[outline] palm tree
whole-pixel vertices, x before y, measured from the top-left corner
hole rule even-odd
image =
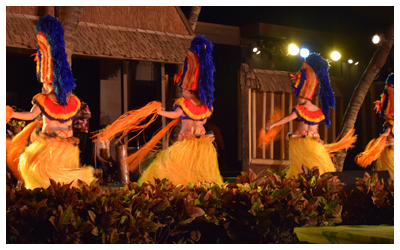
[[[67,56],[67,60],[69,63],[71,68],[71,60],[72,54],[74,50],[74,34],[77,27],[79,23],[81,16],[83,7],[79,6],[56,6],[54,10],[55,14],[55,15],[61,23],[64,29],[64,36],[65,48]]]
[[[351,98],[348,106],[345,113],[342,124],[342,131],[340,139],[354,126],[359,111],[371,84],[385,63],[394,43],[394,22],[388,27],[381,45],[374,54],[368,66],[358,84],[355,89]],[[337,171],[343,171],[343,165],[345,158],[347,154],[347,150],[343,150],[341,154],[337,160]]]
[[[200,13],[201,9],[201,6],[192,6],[191,9],[191,11],[189,15],[188,21],[191,27],[194,33],[195,29],[197,23],[198,17]]]

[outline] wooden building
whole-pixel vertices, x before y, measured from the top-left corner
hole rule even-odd
[[[231,148],[226,159],[232,161],[233,157],[240,166],[240,170],[246,170],[251,167],[256,173],[271,168],[277,171],[288,164],[288,145],[285,139],[287,132],[292,132],[297,127],[294,121],[285,125],[277,140],[264,148],[257,148],[258,131],[265,126],[274,107],[280,107],[282,111],[282,117],[288,115],[295,104],[291,88],[290,73],[296,73],[304,60],[299,56],[293,57],[284,55],[276,56],[270,53],[266,57],[264,52],[269,52],[278,46],[301,41],[308,45],[311,51],[319,53],[327,59],[329,55],[328,51],[336,37],[328,32],[321,32],[270,24],[258,23],[240,27],[198,22],[195,30],[195,34],[204,34],[214,45],[216,52],[216,100],[237,100],[237,104],[232,102],[219,108],[215,102],[215,110],[223,109],[219,113],[230,117],[227,119],[216,115],[215,121],[220,127],[222,132],[227,131],[223,136],[229,139],[231,143],[224,143],[237,148]],[[332,123],[329,129],[322,125],[319,132],[323,140],[329,143],[333,142],[339,135],[345,110],[365,67],[367,62],[361,62],[357,65],[350,65],[345,61],[331,62],[330,75],[331,84],[335,94],[336,108],[331,110]],[[374,82],[361,109],[355,127],[359,138],[356,143],[356,148],[348,151],[344,170],[359,170],[353,160],[355,155],[363,150],[368,141],[377,136],[381,130],[379,124],[380,120],[373,111],[372,102],[378,99],[383,87],[382,82]],[[252,49],[257,46],[265,49],[258,56]],[[319,104],[316,93],[313,102]],[[218,60],[218,54],[224,55],[223,59]],[[348,38],[343,37],[344,46]]]
[[[149,102],[155,100],[162,101],[167,108],[172,106],[175,89],[172,83],[173,76],[184,62],[185,56],[194,34],[180,8],[171,6],[84,6],[74,34],[71,66],[77,86],[74,93],[89,105],[92,115],[90,122],[90,132],[96,131],[103,125],[110,124],[123,113],[129,110],[143,106]],[[35,63],[30,55],[36,52],[37,41],[36,34],[36,24],[39,17],[49,14],[54,16],[55,10],[54,6],[6,6],[7,86],[7,103],[29,111],[31,106],[30,102],[33,95],[41,91],[41,84],[36,84]],[[153,124],[146,136],[147,140],[162,124]],[[166,123],[164,118],[161,123]]]
[[[242,131],[242,156],[243,170],[250,168],[257,172],[272,167],[276,172],[282,168],[289,165],[288,148],[288,144],[286,140],[286,134],[295,130],[297,126],[295,120],[285,124],[275,140],[268,145],[262,147],[258,147],[258,133],[260,129],[265,128],[270,117],[273,113],[275,109],[280,109],[282,118],[289,115],[296,104],[296,99],[292,93],[290,75],[296,72],[289,72],[261,69],[255,69],[249,64],[242,63],[240,71],[241,119],[241,126],[240,131]],[[340,121],[343,116],[343,100],[342,95],[337,85],[343,83],[345,84],[344,79],[330,76],[332,88],[335,96],[336,104],[336,109],[331,109],[331,125],[329,128],[323,125],[319,127],[319,132],[321,139],[328,143],[334,142],[338,134],[340,127]],[[313,103],[318,104],[318,87],[314,96]]]
[[[292,131],[296,125],[292,122],[285,126],[277,140],[266,148],[256,148],[257,132],[266,124],[272,109],[278,106],[282,108],[282,115],[288,115],[295,103],[290,86],[289,73],[297,72],[302,62],[302,58],[277,57],[263,58],[263,55],[255,55],[251,50],[253,46],[265,45],[267,49],[273,49],[278,43],[298,39],[308,43],[312,51],[320,52],[324,47],[333,41],[333,34],[269,24],[254,24],[243,27],[238,27],[198,22],[194,34],[179,7],[163,6],[84,6],[75,33],[72,57],[72,70],[77,83],[76,94],[88,104],[92,112],[90,131],[94,131],[104,124],[109,124],[123,113],[134,108],[140,107],[153,100],[162,101],[167,109],[171,109],[175,91],[172,81],[173,76],[183,63],[186,52],[194,35],[203,35],[214,44],[215,82],[215,95],[213,122],[221,131],[225,146],[224,150],[219,152],[221,161],[220,170],[224,176],[233,176],[250,167],[257,172],[271,167],[277,170],[288,163],[288,151],[285,136],[288,131]],[[40,91],[40,84],[35,84],[35,64],[30,55],[36,51],[36,22],[39,17],[49,14],[54,16],[54,7],[36,6],[6,6],[7,85],[7,104],[12,104],[24,109],[30,109],[32,96]],[[338,136],[344,111],[365,65],[350,66],[343,62],[333,62],[330,71],[332,85],[336,99],[336,109],[332,110],[332,124],[329,129],[320,126],[320,133],[323,140],[331,142]],[[375,138],[380,130],[379,119],[372,110],[371,103],[378,99],[383,87],[382,83],[375,83],[371,89],[361,110],[356,126],[357,132],[361,138],[357,142],[360,151],[371,138]],[[150,131],[154,131],[163,124],[156,124]],[[148,132],[145,136],[149,139],[152,133]],[[371,125],[364,122],[371,119]]]

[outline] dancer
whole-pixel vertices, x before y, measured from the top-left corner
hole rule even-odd
[[[335,152],[344,148],[353,147],[351,144],[355,142],[356,137],[352,136],[354,128],[339,142],[332,144],[324,145],[318,132],[318,127],[320,123],[325,123],[326,127],[330,125],[330,108],[334,108],[335,104],[334,96],[331,88],[328,70],[331,65],[319,55],[315,53],[311,53],[303,64],[300,70],[296,75],[292,75],[292,88],[298,104],[293,109],[291,114],[265,127],[265,131],[270,131],[272,127],[281,126],[290,121],[295,120],[299,123],[295,133],[288,133],[287,138],[289,142],[289,151],[290,167],[287,173],[287,177],[293,177],[302,172],[302,164],[310,168],[318,166],[320,175],[326,172],[335,172],[336,170],[331,158],[330,153]],[[322,110],[311,102],[313,98],[318,82],[320,83],[320,89],[318,97],[321,104]]]
[[[355,162],[362,167],[365,168],[371,164],[372,162],[376,160],[375,166],[374,168],[378,171],[389,171],[391,177],[394,178],[394,73],[392,73],[387,77],[385,87],[381,96],[381,100],[375,101],[375,108],[378,115],[385,119],[383,126],[384,132],[379,138],[371,140],[367,145],[364,151],[355,157]]]
[[[70,129],[73,119],[80,110],[81,102],[71,91],[76,87],[66,56],[64,46],[64,33],[61,23],[54,17],[48,15],[40,18],[37,25],[38,51],[35,55],[37,78],[41,82],[46,93],[40,93],[34,96],[32,101],[33,106],[30,112],[12,112],[7,106],[7,116],[23,120],[33,120],[41,113],[43,121],[42,130],[29,146],[23,149],[30,134],[36,127],[37,121],[30,123],[18,136],[21,142],[18,146],[14,140],[7,145],[7,162],[12,163],[13,171],[25,184],[26,189],[46,188],[50,185],[50,179],[66,184],[72,183],[75,187],[78,179],[90,184],[94,179],[94,170],[91,166],[81,167],[79,160],[79,149],[77,145],[79,141],[73,138],[73,133]],[[20,153],[10,154],[11,151]]]
[[[20,132],[21,132],[24,127],[25,127],[26,123],[25,121],[18,120],[14,119],[10,119],[10,120],[8,123],[8,124],[10,127],[10,129],[7,129],[6,134],[6,138],[12,139]]]
[[[210,134],[205,134],[204,124],[211,115],[213,110],[212,106],[214,101],[213,92],[213,81],[214,66],[211,55],[213,47],[212,43],[201,37],[192,39],[190,50],[187,53],[182,74],[176,76],[175,80],[182,89],[183,97],[174,102],[174,111],[163,111],[159,102],[153,102],[138,110],[130,111],[119,118],[104,131],[95,136],[112,138],[115,134],[122,133],[120,139],[129,131],[137,131],[143,129],[159,115],[174,119],[138,151],[127,158],[130,171],[134,171],[141,161],[164,135],[180,120],[182,125],[177,141],[168,148],[159,152],[154,160],[148,167],[138,181],[140,184],[146,181],[154,182],[154,178],[166,178],[176,185],[208,181],[222,184],[222,178],[219,171],[216,150],[213,144],[214,137]],[[138,124],[150,115],[154,114],[148,123],[141,125]]]

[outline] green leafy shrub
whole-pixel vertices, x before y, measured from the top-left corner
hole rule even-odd
[[[383,224],[394,225],[394,180],[390,177],[386,183],[383,179],[379,179],[377,173],[372,174],[371,176],[366,172],[363,178],[357,178],[356,185],[357,189],[341,193],[340,198],[341,204],[343,204],[344,210],[342,217],[343,217],[343,224],[350,225],[378,225]]]
[[[104,188],[95,183],[88,185],[78,181],[79,189],[51,181],[51,185],[47,189],[40,188],[32,190],[7,185],[6,194],[7,219],[6,243],[190,243],[299,243],[293,231],[294,227],[306,225],[315,226],[333,225],[342,222],[342,213],[346,219],[354,215],[342,208],[350,208],[344,200],[348,194],[342,191],[344,185],[337,177],[327,173],[320,176],[317,168],[308,169],[303,165],[303,172],[293,179],[271,171],[264,175],[261,173],[257,175],[250,169],[236,178],[236,183],[225,183],[220,185],[208,182],[174,186],[167,180],[156,179],[154,184],[145,183],[141,185],[133,183],[117,189]],[[364,200],[373,199],[372,203],[368,205],[391,210],[394,187],[393,182],[386,186],[377,181],[359,180],[358,186],[363,192]]]

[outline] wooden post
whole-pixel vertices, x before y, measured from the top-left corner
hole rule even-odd
[[[165,108],[166,106],[166,81],[165,76],[166,78],[165,71],[165,64],[163,63],[161,63],[161,88],[162,92],[161,96],[162,100],[162,107]],[[166,140],[167,142],[167,137],[165,134],[162,139],[163,150],[167,148]],[[166,125],[166,117],[162,116],[162,127],[164,128]]]
[[[266,125],[266,92],[263,92],[263,100],[262,117],[262,128],[265,129]],[[263,144],[262,147],[262,159],[265,159],[266,155],[265,148],[265,144]]]
[[[273,115],[274,111],[274,94],[275,93],[271,92],[270,105],[270,114]],[[274,157],[274,147],[273,140],[271,140],[270,145],[270,159],[273,159]]]
[[[126,160],[127,154],[127,144],[119,144],[117,147],[117,160],[119,165],[119,169],[120,181],[124,185],[129,183],[129,173],[127,164]]]
[[[331,126],[332,132],[332,142],[335,142],[336,138],[336,109],[332,109],[332,116],[331,114],[332,120]]]
[[[122,103],[121,102],[122,110],[122,114],[127,112],[128,110],[128,65],[127,60],[123,60],[122,63]],[[127,143],[129,137],[125,136],[123,141],[125,142],[123,143]]]
[[[252,92],[252,112],[251,114],[252,118],[251,123],[252,121],[251,131],[252,129],[252,141],[251,145],[252,149],[252,158],[256,158],[256,143],[257,139],[256,122],[256,92],[254,89]]]
[[[251,153],[252,147],[251,148],[252,142],[251,144],[252,140],[251,125],[251,88],[248,88],[248,109],[247,113],[248,119],[248,136],[249,136],[248,140],[249,154],[249,160],[248,158],[249,162],[252,157]]]

